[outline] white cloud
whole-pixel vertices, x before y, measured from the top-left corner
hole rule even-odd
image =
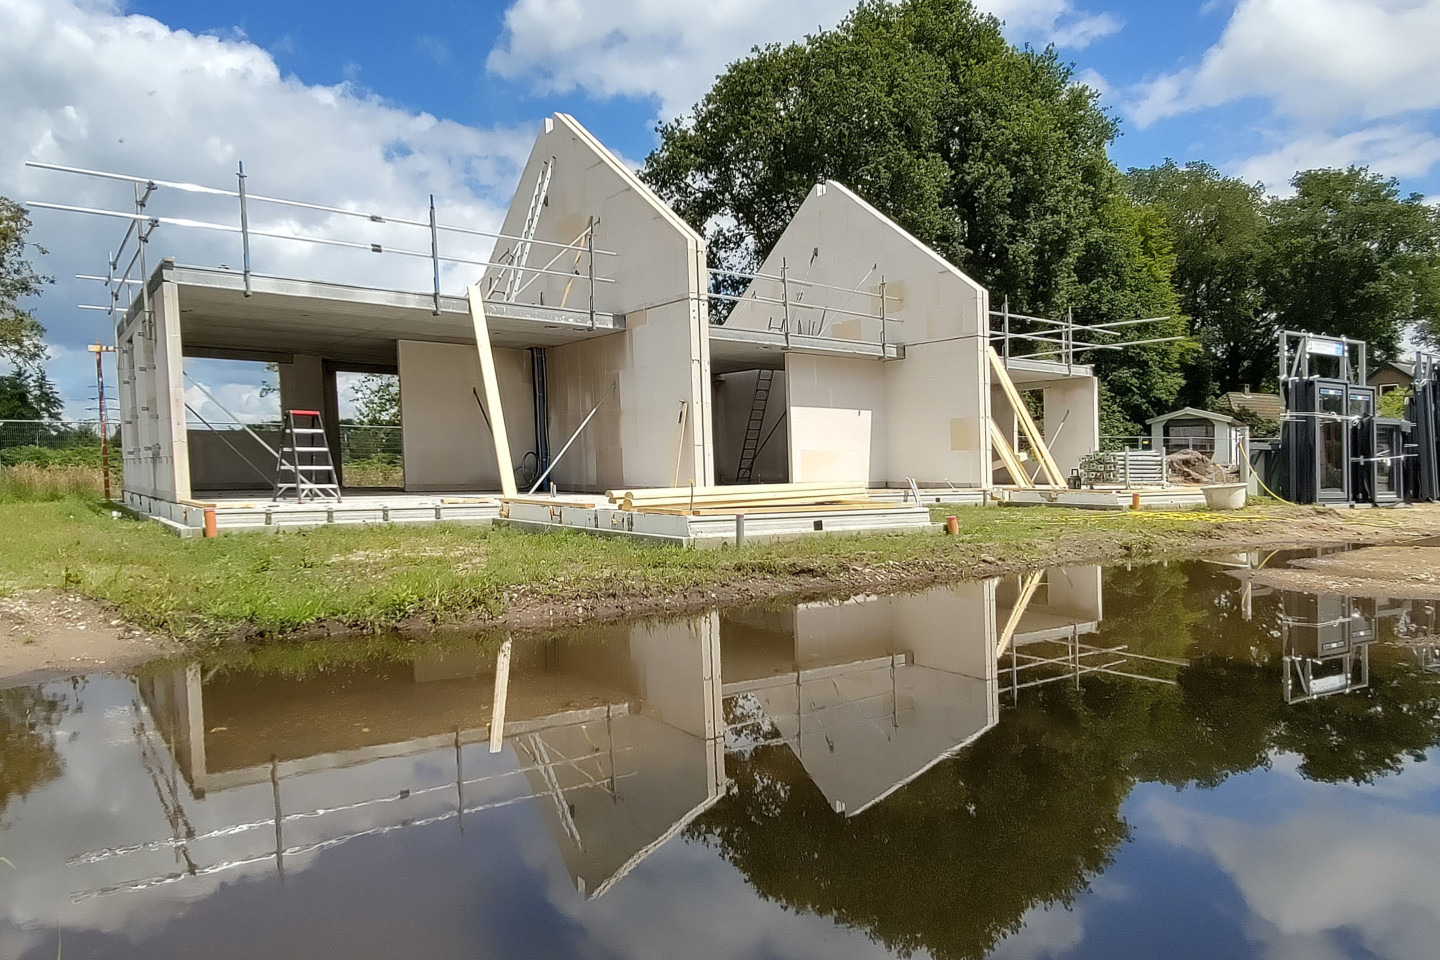
[[[1239,163],[1235,171],[1237,176],[1248,182],[1261,181],[1270,192],[1282,196],[1292,192],[1287,183],[1298,170],[1368,164],[1389,177],[1424,176],[1440,159],[1440,137],[1404,124],[1382,124],[1341,134],[1318,132],[1300,134],[1272,151],[1251,157]]]
[[[1269,98],[1284,115],[1327,120],[1350,117],[1372,120],[1440,106],[1440,57],[1435,56],[1435,38],[1440,35],[1440,0],[1241,0],[1217,43],[1207,51],[1199,65],[1150,80],[1131,110],[1132,119],[1142,127],[1166,117],[1251,97]]]
[[[854,7],[854,0],[792,0],[783,4],[762,0],[714,0],[704,3],[658,2],[654,0],[615,0],[602,6],[572,0],[516,0],[504,14],[505,32],[487,59],[488,68],[508,80],[529,80],[540,93],[568,93],[578,89],[600,98],[620,96],[657,98],[661,118],[671,119],[689,110],[725,66],[760,44],[791,41],[836,24]],[[1003,19],[1010,38],[1079,48],[1120,28],[1120,22],[1108,14],[1091,15],[1077,11],[1072,0],[980,0],[977,6]]]
[[[1156,798],[1143,808],[1140,816],[1174,844],[1210,855],[1219,868],[1230,876],[1251,911],[1245,934],[1261,947],[1261,955],[1274,960],[1352,956],[1355,942],[1369,955],[1388,960],[1432,955],[1440,932],[1440,910],[1431,894],[1435,865],[1440,856],[1440,822],[1425,808],[1413,811],[1391,805],[1377,809],[1369,795],[1354,790],[1308,785],[1303,816],[1286,817],[1276,822],[1245,822],[1188,809],[1181,802]]]
[[[246,40],[189,34],[143,16],[125,15],[113,4],[77,0],[0,0],[0,195],[115,208],[129,201],[129,185],[70,177],[23,167],[34,160],[233,188],[235,161],[244,159],[252,192],[422,219],[431,192],[445,221],[487,230],[497,227],[533,138],[534,128],[484,130],[398,108],[346,84],[319,87],[282,75],[271,54]],[[105,314],[76,311],[75,302],[101,302],[97,290],[68,279],[73,273],[104,273],[104,257],[118,240],[124,223],[35,210],[32,239],[51,249],[38,265],[60,281],[35,304],[36,313],[58,343],[77,345],[107,334]],[[322,269],[373,279],[395,260],[277,241],[255,246],[256,271],[290,275]],[[239,251],[233,236],[161,226],[151,247],[152,259],[168,255],[190,263],[238,265]],[[257,206],[251,226],[369,240],[370,224],[350,218],[306,217]],[[207,200],[160,189],[156,198],[156,213],[235,222],[234,201]],[[89,393],[94,371],[83,356],[51,368],[64,396],[77,400]],[[415,290],[428,287],[427,266],[420,260],[403,266],[400,283]],[[467,268],[450,279],[457,284],[476,268]],[[462,253],[488,254],[488,243]],[[388,243],[414,241],[390,232]]]

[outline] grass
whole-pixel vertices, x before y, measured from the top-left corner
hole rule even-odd
[[[543,535],[459,525],[344,527],[226,536],[213,540],[180,540],[152,522],[138,520],[91,496],[57,493],[68,481],[57,481],[28,503],[0,496],[0,526],[5,532],[0,558],[0,593],[37,588],[66,588],[115,605],[130,620],[148,629],[190,639],[289,634],[322,622],[378,633],[409,621],[439,624],[492,620],[516,605],[564,604],[578,610],[602,602],[651,611],[678,594],[759,583],[777,595],[825,580],[861,589],[962,576],[980,564],[1034,564],[1078,557],[1058,553],[1061,543],[1089,548],[1087,559],[1146,554],[1203,540],[1210,525],[1179,514],[1154,515],[1046,509],[935,508],[935,518],[954,512],[962,518],[958,537],[927,533],[823,537],[715,550],[691,550],[569,533]]]
[[[98,467],[79,465],[55,466],[43,466],[31,463],[19,463],[14,465],[0,466],[0,503],[52,501],[78,497],[99,498],[102,493],[102,473]]]

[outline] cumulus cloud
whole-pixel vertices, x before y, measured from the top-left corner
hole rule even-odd
[[[1283,196],[1292,190],[1287,183],[1298,170],[1324,167],[1371,166],[1388,176],[1402,177],[1423,176],[1440,160],[1440,137],[1404,124],[1381,124],[1341,134],[1318,132],[1301,133],[1275,149],[1239,162],[1235,173],[1248,182],[1260,181],[1272,193]]]
[[[1258,102],[1266,113],[1257,139],[1265,145],[1261,153],[1234,158],[1227,166],[1249,181],[1259,179],[1282,194],[1295,171],[1323,166],[1364,165],[1390,176],[1425,176],[1440,160],[1440,143],[1424,115],[1440,108],[1440,59],[1434,55],[1433,38],[1440,34],[1440,0],[1239,0],[1219,39],[1197,63],[1150,79],[1127,92],[1125,115],[1141,129],[1164,120],[1244,101]]]
[[[745,55],[753,46],[793,40],[811,32],[836,25],[854,5],[854,0],[795,0],[781,4],[760,0],[717,0],[702,4],[658,3],[653,0],[616,0],[603,6],[584,4],[579,0],[517,0],[505,12],[503,36],[487,58],[488,68],[508,80],[529,81],[540,93],[568,93],[578,89],[600,98],[620,96],[656,98],[661,118],[670,119],[688,111],[727,63]],[[1090,14],[1077,10],[1072,0],[981,0],[977,5],[1003,19],[1011,39],[1079,48],[1120,29],[1120,22],[1108,14]]]
[[[1174,844],[1208,855],[1232,879],[1252,913],[1246,924],[1247,937],[1260,946],[1260,955],[1270,958],[1323,958],[1353,955],[1352,943],[1361,946],[1367,956],[1396,959],[1431,955],[1440,931],[1440,908],[1429,893],[1440,848],[1440,823],[1428,809],[1393,805],[1377,810],[1370,795],[1349,788],[1308,785],[1304,816],[1287,817],[1276,822],[1243,821],[1190,809],[1178,801],[1155,799],[1141,811],[1141,818]]]
[[[1440,59],[1434,54],[1434,38],[1440,35],[1440,0],[1241,0],[1219,39],[1196,66],[1156,78],[1146,85],[1129,114],[1142,127],[1168,116],[1251,97],[1269,98],[1284,115],[1320,119],[1358,117],[1369,120],[1440,107]]]
[[[242,38],[192,34],[93,0],[0,0],[0,179],[0,195],[113,208],[132,202],[128,184],[64,176],[23,167],[27,159],[233,188],[236,161],[244,159],[251,191],[340,207],[422,218],[432,192],[446,222],[486,230],[498,226],[536,127],[481,129],[396,107],[351,85],[314,86],[282,74],[270,53]],[[105,256],[118,241],[125,224],[36,209],[32,238],[52,251],[39,265],[61,281],[39,300],[35,310],[56,342],[73,345],[108,336],[105,314],[78,312],[75,302],[101,302],[101,293],[68,279],[74,273],[103,273]],[[255,246],[256,271],[306,276],[318,268],[373,281],[381,259],[279,241]],[[151,247],[152,257],[172,255],[183,262],[239,267],[239,249],[233,236],[161,226]],[[366,222],[258,206],[251,225],[281,232],[370,239]],[[208,200],[161,189],[155,199],[157,214],[235,222],[233,201]],[[93,393],[83,355],[75,365],[55,363],[52,371],[67,399]],[[402,286],[422,290],[429,284],[422,261],[393,278]],[[488,243],[456,253],[488,255]],[[390,233],[390,244],[416,240]]]

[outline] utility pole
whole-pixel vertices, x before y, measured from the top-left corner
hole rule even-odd
[[[96,357],[97,387],[102,464],[102,472],[104,488],[104,496],[107,501],[111,500],[111,488],[108,445],[108,425],[103,373],[103,354],[115,352],[115,347],[104,345],[98,341],[94,344],[87,347]]]

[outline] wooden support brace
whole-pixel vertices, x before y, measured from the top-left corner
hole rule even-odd
[[[1009,376],[1003,362],[993,347],[986,347],[995,379],[1000,385],[1014,411],[1021,430],[1029,441],[1048,483],[1058,487],[1066,486],[1065,479],[1049,450],[1041,432],[1030,415],[1022,397]]]
[[[991,418],[989,425],[992,444],[998,454],[1002,464],[1009,474],[1013,483],[1026,488],[1033,488],[1034,484],[1018,456],[1013,449],[1004,434]]]
[[[480,286],[476,284],[468,288],[467,295],[480,363],[482,384],[485,392],[486,405],[491,413],[491,431],[499,470],[502,493],[507,497],[514,497],[518,494],[491,341]]]
[[[1044,575],[1044,571],[1037,571],[1028,575],[1023,584],[1020,595],[1005,624],[997,641],[996,654],[997,658],[1003,654],[1010,643],[1021,619],[1025,611],[1032,599]]]

